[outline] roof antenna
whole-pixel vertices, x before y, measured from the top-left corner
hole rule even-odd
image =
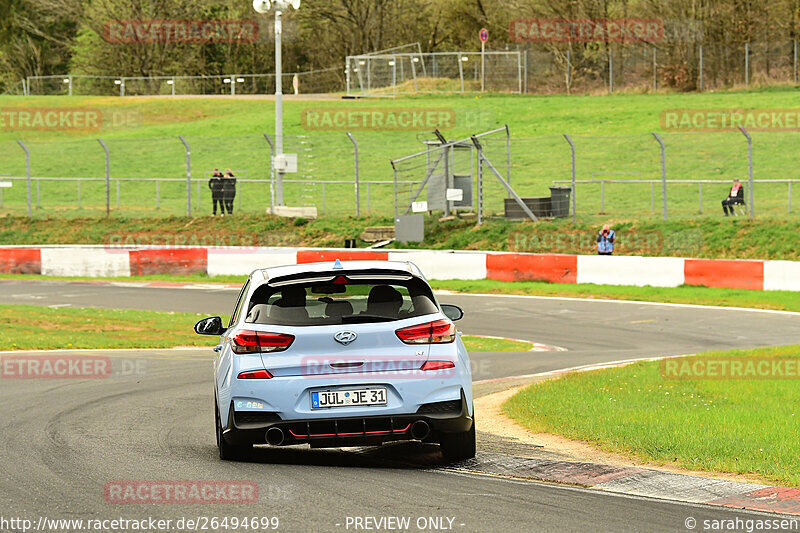
[[[343,269],[343,267],[339,259],[336,259],[335,262],[333,269]]]

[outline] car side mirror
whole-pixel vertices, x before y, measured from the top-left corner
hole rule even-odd
[[[201,335],[218,336],[222,334],[225,330],[220,316],[216,316],[214,317],[206,318],[201,320],[195,324],[194,329],[196,333]]]
[[[463,310],[459,307],[455,305],[444,304],[440,306],[442,311],[446,317],[453,321],[457,321],[461,319],[464,315]]]

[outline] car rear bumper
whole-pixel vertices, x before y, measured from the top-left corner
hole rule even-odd
[[[422,440],[428,442],[438,442],[441,434],[466,432],[471,429],[473,421],[463,388],[460,399],[424,404],[415,413],[356,417],[342,417],[284,420],[276,413],[262,413],[236,412],[231,402],[227,426],[223,431],[223,437],[231,444],[267,444],[267,431],[274,429],[279,430],[282,437],[280,444],[274,442],[278,439],[273,439],[273,445],[294,445],[307,443],[314,447],[332,447],[373,445],[391,441],[410,440]],[[419,423],[424,422],[429,430],[422,438]],[[280,434],[273,430],[273,436]]]

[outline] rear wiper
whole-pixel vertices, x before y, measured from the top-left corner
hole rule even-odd
[[[358,314],[342,316],[342,323],[366,323],[383,322],[392,320],[391,318],[383,316],[374,315]]]

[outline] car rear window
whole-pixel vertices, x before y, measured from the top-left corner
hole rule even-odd
[[[380,277],[373,275],[351,275],[344,274],[332,276],[263,285],[255,290],[249,302],[245,323],[300,326],[328,325],[392,321],[435,313],[438,309],[429,286],[424,281],[414,277]]]

